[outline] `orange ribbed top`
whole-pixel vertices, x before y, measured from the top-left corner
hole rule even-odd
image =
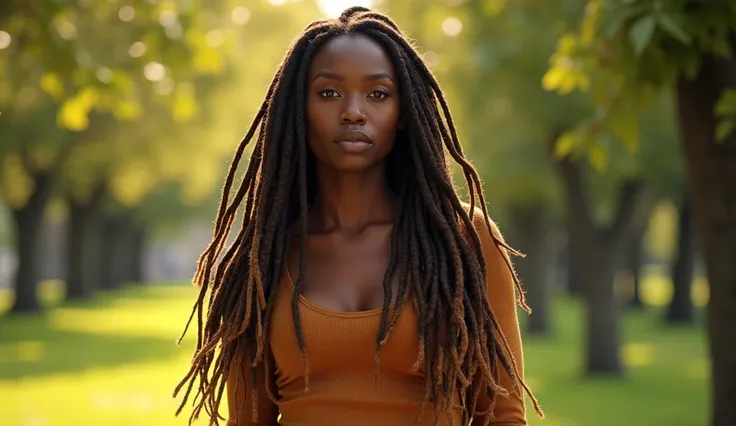
[[[415,304],[406,304],[395,327],[381,351],[381,370],[377,379],[374,373],[375,341],[380,324],[382,308],[358,312],[339,312],[320,308],[301,295],[299,308],[310,373],[309,391],[305,393],[303,360],[297,343],[291,307],[294,286],[287,267],[284,267],[272,315],[269,339],[275,365],[275,388],[278,392],[276,406],[267,398],[263,379],[259,380],[258,425],[311,426],[411,426],[418,412],[425,393],[425,377],[423,371],[411,372],[416,359],[419,339]],[[516,359],[519,372],[523,378],[523,355],[516,310],[516,297],[513,278],[500,251],[496,248],[486,228],[482,215],[476,213],[474,220],[482,245],[487,268],[487,288],[489,300]],[[491,424],[507,426],[526,425],[524,400],[513,392],[511,380],[502,369],[502,383],[509,391],[510,397],[497,399]],[[239,386],[228,386],[229,416],[228,426],[252,426],[252,402],[246,381],[231,379]],[[453,406],[453,419],[451,424],[444,415],[439,424],[443,426],[461,426],[462,408],[459,397]],[[434,418],[433,407],[426,406],[421,425],[432,425]],[[478,403],[479,412],[485,411],[490,401],[481,399]],[[474,424],[483,424],[483,419],[475,419]],[[280,422],[275,422],[280,412]]]

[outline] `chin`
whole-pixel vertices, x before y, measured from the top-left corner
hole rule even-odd
[[[339,172],[351,173],[369,171],[378,168],[385,163],[382,161],[375,161],[377,160],[356,156],[352,158],[344,158],[331,164],[334,169]]]

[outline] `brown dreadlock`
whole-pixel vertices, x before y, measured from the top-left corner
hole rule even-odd
[[[235,154],[222,193],[213,239],[201,256],[193,282],[202,288],[182,337],[196,313],[198,321],[198,339],[190,370],[175,389],[174,396],[188,383],[177,416],[186,403],[196,381],[200,380],[190,424],[204,408],[215,426],[221,418],[218,412],[232,360],[245,356],[253,373],[260,367],[271,378],[268,340],[269,320],[287,250],[292,222],[307,223],[307,212],[317,190],[313,158],[306,141],[305,99],[307,70],[315,54],[325,42],[340,34],[362,34],[381,44],[394,63],[402,93],[400,99],[404,128],[397,133],[396,143],[385,165],[390,183],[400,200],[391,243],[391,259],[385,274],[383,312],[376,342],[376,369],[381,348],[398,319],[410,292],[418,307],[420,348],[415,366],[425,363],[426,389],[419,417],[429,401],[434,401],[435,423],[442,412],[449,413],[453,394],[468,395],[466,418],[472,418],[480,392],[493,397],[507,392],[499,383],[498,362],[517,384],[514,391],[531,393],[517,373],[515,362],[486,297],[486,274],[480,240],[470,217],[478,206],[482,210],[486,225],[498,249],[518,254],[495,236],[489,220],[478,174],[464,157],[450,112],[438,83],[409,40],[387,16],[355,6],[345,11],[338,19],[314,21],[291,46],[273,80],[257,116]],[[301,262],[292,303],[297,339],[305,364],[305,384],[308,388],[309,374],[297,300],[305,282],[305,255],[306,227],[301,227]],[[445,158],[445,149],[461,168],[470,191],[470,210],[455,193]],[[247,144],[257,135],[256,142],[243,181],[231,201],[230,196],[237,170]],[[237,213],[245,199],[240,233],[223,256],[222,252]],[[399,270],[397,307],[389,319],[390,279]],[[206,322],[202,322],[206,291],[210,290]],[[522,307],[526,307],[518,279],[514,278]],[[399,235],[403,249],[399,260]],[[268,397],[273,399],[273,391],[267,388]]]

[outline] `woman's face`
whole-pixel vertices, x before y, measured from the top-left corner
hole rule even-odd
[[[315,56],[309,70],[307,99],[308,143],[319,164],[343,172],[364,171],[381,165],[393,147],[399,119],[400,106],[397,80],[393,63],[380,45],[369,38],[361,35],[341,35],[332,39],[322,46]]]

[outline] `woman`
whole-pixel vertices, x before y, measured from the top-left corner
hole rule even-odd
[[[202,290],[195,306],[199,321],[198,343],[191,369],[175,392],[188,383],[182,409],[195,383],[199,383],[192,420],[205,408],[215,425],[224,392],[228,399],[228,425],[275,425],[303,425],[467,425],[472,418],[473,424],[526,425],[522,353],[515,301],[516,279],[501,235],[487,215],[478,175],[463,156],[443,93],[423,61],[390,18],[357,6],[345,11],[339,19],[314,22],[297,38],[276,74],[259,114],[237,151],[224,188],[213,240],[201,258],[195,280]],[[471,192],[470,205],[463,204],[453,188],[444,150],[461,166]],[[230,201],[233,178],[244,150],[258,130],[258,137],[242,184]],[[242,207],[243,227],[231,247],[221,254],[238,209]],[[210,289],[207,317],[203,323],[204,297]]]

